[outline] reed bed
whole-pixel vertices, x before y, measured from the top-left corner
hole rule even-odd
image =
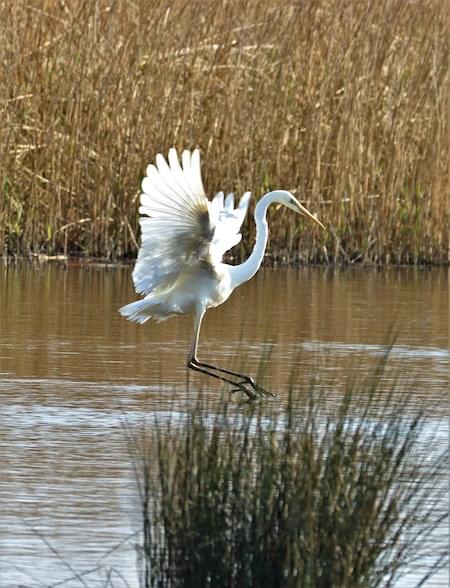
[[[255,404],[241,410],[227,403],[213,407],[202,399],[183,419],[156,418],[141,431],[127,429],[139,489],[142,518],[143,540],[139,550],[141,586],[176,587],[189,586],[337,588],[391,586],[408,570],[415,569],[416,576],[409,585],[420,586],[448,562],[447,539],[438,533],[447,518],[444,477],[445,455],[437,446],[429,452],[436,440],[427,428],[426,421],[398,385],[392,394],[379,394],[379,374],[363,390],[355,383],[349,385],[339,404],[334,401],[328,410],[318,385],[299,397],[297,390],[284,405]],[[423,446],[425,433],[430,444]]]
[[[449,130],[448,119],[449,7],[442,0],[404,1],[312,0],[307,2],[239,0],[213,2],[198,0],[117,1],[3,0],[0,7],[0,250],[5,254],[79,254],[114,259],[136,255],[138,243],[137,203],[140,179],[147,163],[172,146],[202,149],[207,191],[252,189],[256,197],[278,186],[293,191],[328,226],[328,234],[317,230],[290,214],[272,214],[268,260],[288,262],[442,263],[448,261]],[[251,222],[246,225],[244,243],[234,253],[235,260],[247,255],[255,231]]]

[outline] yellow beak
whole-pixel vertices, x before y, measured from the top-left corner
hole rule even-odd
[[[293,197],[292,199],[292,203],[288,204],[287,206],[293,210],[305,216],[316,223],[325,230],[326,230],[325,226],[310,212],[302,205],[301,205],[299,201]]]

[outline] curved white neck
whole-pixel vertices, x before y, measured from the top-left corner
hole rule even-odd
[[[243,263],[237,266],[232,266],[230,269],[231,283],[233,289],[252,278],[256,273],[260,267],[263,260],[268,238],[268,226],[266,217],[267,209],[273,202],[277,202],[279,197],[280,191],[275,191],[267,194],[257,203],[254,214],[254,218],[256,226],[256,240],[254,248],[248,259]]]

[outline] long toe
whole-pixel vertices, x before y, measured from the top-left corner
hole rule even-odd
[[[256,400],[258,399],[258,395],[251,389],[248,387],[244,385],[241,385],[240,388],[247,396],[249,399],[250,400]]]
[[[272,392],[255,383],[254,386],[255,391],[259,393],[260,395],[265,396],[276,397],[276,395]]]
[[[254,382],[250,385],[246,382],[240,382],[236,384],[237,387],[232,389],[230,393],[244,392],[248,399],[252,401],[265,396],[270,396],[274,397],[276,395],[266,390]]]

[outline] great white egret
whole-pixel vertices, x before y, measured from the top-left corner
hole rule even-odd
[[[246,215],[251,193],[246,191],[234,209],[234,194],[225,195],[219,191],[211,201],[206,197],[201,178],[199,150],[183,151],[180,164],[176,150],[172,147],[169,151],[168,163],[160,153],[156,157],[156,165],[148,165],[143,183],[139,207],[142,243],[132,276],[135,288],[144,298],[120,308],[120,313],[128,319],[141,324],[152,318],[159,322],[176,314],[194,313],[194,333],[188,356],[188,367],[229,383],[252,399],[262,395],[271,394],[255,382],[250,376],[202,362],[197,357],[198,340],[202,320],[207,309],[221,304],[227,300],[234,289],[254,276],[262,262],[268,238],[267,209],[273,203],[280,203],[324,227],[289,191],[277,190],[265,194],[257,203],[254,214],[256,226],[256,242],[252,253],[244,263],[234,266],[222,262],[223,254],[241,241],[240,229]]]

